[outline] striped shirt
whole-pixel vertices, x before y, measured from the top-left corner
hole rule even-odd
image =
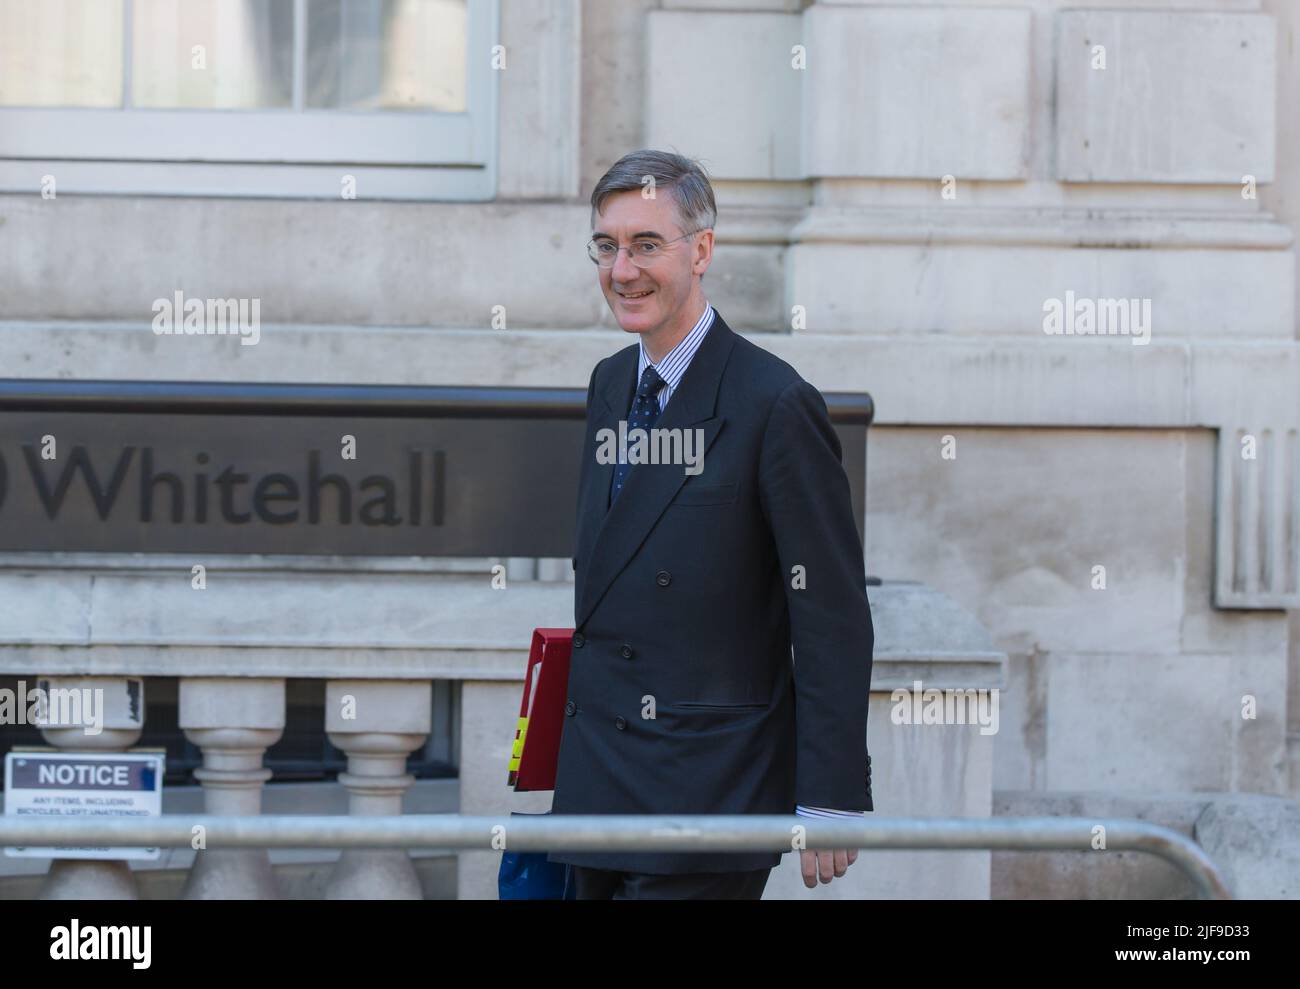
[[[706,302],[705,311],[689,333],[657,364],[651,361],[645,347],[643,338],[639,339],[640,351],[636,381],[640,382],[647,367],[651,365],[665,382],[658,395],[660,411],[664,409],[680,382],[690,362],[713,323],[715,312],[712,306]]]
[[[644,340],[640,339],[640,353],[636,380],[640,382],[647,366],[653,366],[665,383],[661,388],[658,397],[661,413],[676,389],[714,321],[715,309],[706,301],[705,311],[690,332],[657,364],[651,361],[644,345]],[[797,805],[795,813],[800,816],[826,818],[846,818],[862,819],[864,811],[844,811],[827,808]]]

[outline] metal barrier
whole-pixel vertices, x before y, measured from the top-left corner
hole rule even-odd
[[[979,819],[878,818],[842,823],[790,815],[703,815],[651,816],[522,814],[513,816],[406,815],[400,816],[243,816],[166,815],[155,818],[64,818],[0,817],[0,846],[40,847],[111,846],[150,847],[191,847],[200,832],[207,848],[410,847],[499,851],[505,848],[518,851],[791,851],[798,836],[804,848],[916,849],[921,850],[1060,850],[1093,851],[1096,829],[1103,829],[1105,851],[1132,850],[1160,856],[1187,876],[1202,899],[1232,898],[1219,870],[1195,841],[1173,830],[1141,821],[1046,817]]]

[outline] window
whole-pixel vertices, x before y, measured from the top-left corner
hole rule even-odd
[[[496,76],[491,63],[499,13],[494,0],[0,0],[0,189],[37,192],[48,174],[58,191],[346,197],[349,179],[359,198],[490,199],[495,191]]]

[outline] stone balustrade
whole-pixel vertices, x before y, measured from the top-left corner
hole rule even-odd
[[[311,785],[346,790],[346,813],[359,816],[400,814],[414,782],[405,765],[434,729],[433,680],[459,681],[459,704],[439,711],[454,724],[461,814],[487,815],[548,810],[550,793],[514,793],[505,784],[529,635],[534,625],[566,626],[564,612],[572,608],[572,584],[538,579],[538,567],[511,560],[508,595],[492,599],[477,574],[438,579],[445,598],[433,608],[442,616],[460,613],[462,621],[409,622],[402,628],[355,630],[347,606],[312,623],[290,621],[281,646],[233,648],[242,635],[203,608],[192,613],[222,627],[236,643],[186,652],[180,645],[126,652],[106,644],[44,653],[42,667],[2,671],[63,687],[103,689],[104,731],[92,736],[75,727],[45,728],[44,741],[62,751],[122,752],[138,744],[146,724],[145,681],[133,672],[157,673],[183,662],[178,695],[179,727],[203,755],[194,775],[204,799],[193,811],[221,815],[262,814],[266,783],[274,783],[264,757],[286,729],[286,679],[305,676],[324,681],[323,733],[348,759],[336,782]],[[876,638],[869,734],[877,810],[891,815],[988,816],[993,805],[992,735],[973,722],[925,730],[898,717],[898,690],[976,691],[995,696],[1003,683],[1005,655],[993,647],[979,623],[949,599],[918,582],[889,582],[869,588]],[[765,897],[987,897],[990,889],[990,852],[890,852],[873,853],[870,869],[851,870],[847,879],[811,893],[802,886],[796,856],[786,856],[770,882]],[[345,849],[310,891],[325,898],[420,898],[429,894],[406,849]],[[193,899],[274,898],[286,895],[266,850],[198,849],[178,894]],[[141,895],[136,872],[127,863],[58,859],[51,865],[40,895],[52,898],[131,898]],[[456,856],[456,888],[459,898],[495,898],[499,851],[461,852]],[[355,649],[321,650],[311,635],[335,636],[352,627]],[[287,812],[321,813],[320,806],[304,802]],[[404,592],[394,585],[387,592],[402,600]],[[78,662],[94,675],[73,672]],[[192,638],[207,630],[190,625]]]

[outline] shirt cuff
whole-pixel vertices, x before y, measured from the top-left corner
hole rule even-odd
[[[865,811],[848,811],[801,805],[796,805],[795,813],[800,816],[811,817],[826,817],[861,818],[865,815]]]

